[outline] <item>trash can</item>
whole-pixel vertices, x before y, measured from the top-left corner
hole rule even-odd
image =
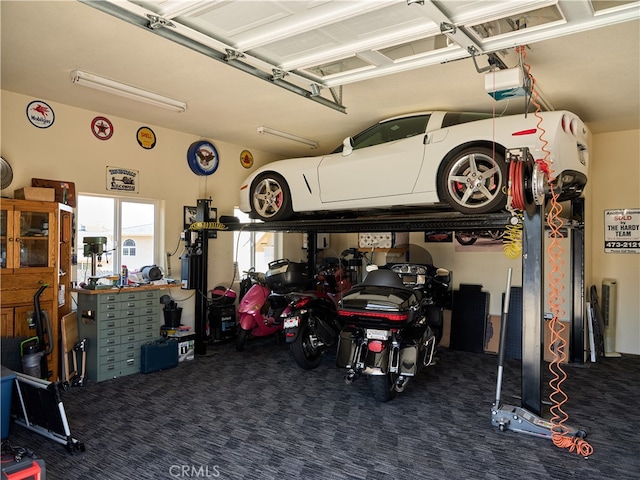
[[[167,308],[169,305],[165,305],[163,312],[164,313],[165,325],[167,327],[174,327],[176,328],[180,326],[182,310],[182,307]]]
[[[160,303],[164,305],[163,311],[165,322],[165,327],[178,328],[180,325],[182,310],[174,300],[168,295],[162,295],[160,298]]]
[[[1,410],[0,414],[1,434],[1,439],[3,440],[8,437],[11,419],[11,410],[13,390],[16,376],[14,372],[4,366],[1,366]]]
[[[232,290],[220,285],[212,289],[208,309],[208,315],[210,338],[211,342],[216,342],[228,340],[236,336],[236,313],[235,309],[236,293]]]

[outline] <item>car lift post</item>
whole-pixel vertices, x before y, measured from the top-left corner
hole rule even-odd
[[[533,215],[523,211],[522,289],[523,293],[522,306],[522,398],[522,406],[536,415],[541,415],[542,373],[543,333],[544,289],[544,258],[543,254],[544,238],[544,217],[543,206],[536,206]]]
[[[522,366],[522,406],[537,415],[541,415],[542,397],[542,375],[544,340],[544,285],[545,277],[544,266],[545,224],[543,206],[537,206],[533,215],[523,212],[523,225],[522,284],[523,293]],[[570,280],[572,301],[571,306],[571,333],[569,341],[567,358],[573,363],[580,365],[584,362],[584,229],[582,225],[571,229],[571,261]],[[581,221],[584,217],[584,200],[580,198],[572,201],[572,219],[577,218]]]
[[[585,213],[585,199],[581,197],[571,201],[571,218],[579,222],[579,227],[571,229],[571,261],[572,311],[571,333],[569,345],[569,361],[577,365],[583,365],[586,359],[585,338],[585,293],[584,269],[585,265],[584,261],[585,241],[584,223]]]
[[[198,235],[201,236],[201,252],[199,256],[194,288],[196,292],[195,301],[195,336],[194,353],[198,355],[205,355],[207,351],[206,331],[208,318],[208,302],[206,289],[208,280],[208,235],[207,231],[203,229],[198,231]],[[196,210],[196,222],[209,222],[209,208],[210,200],[206,199],[198,199]]]

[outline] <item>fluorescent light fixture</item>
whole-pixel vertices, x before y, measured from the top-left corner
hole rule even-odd
[[[258,134],[268,134],[280,137],[286,139],[298,142],[309,146],[313,149],[317,149],[319,145],[318,142],[303,137],[271,128],[269,127],[261,126],[257,128]]]
[[[184,112],[187,107],[187,103],[176,100],[132,86],[79,70],[73,70],[71,73],[71,79],[73,83],[83,86],[99,90],[166,109],[176,112]]]

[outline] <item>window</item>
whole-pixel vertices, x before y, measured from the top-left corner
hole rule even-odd
[[[76,243],[77,247],[77,261],[74,280],[86,283],[89,276],[119,275],[122,265],[126,265],[131,273],[147,265],[157,264],[156,255],[158,248],[156,241],[159,236],[157,230],[159,222],[157,217],[159,213],[158,202],[126,199],[116,197],[78,194]]]
[[[446,128],[452,126],[480,120],[488,119],[492,118],[492,114],[479,113],[463,112],[450,112],[445,114],[442,125],[442,128]]]
[[[122,255],[125,256],[135,256],[136,254],[136,247],[135,249],[136,244],[134,240],[130,239],[128,239],[123,242],[123,250]]]
[[[426,132],[426,128],[430,115],[418,115],[394,119],[374,125],[353,137],[353,148],[358,149],[378,145],[403,139],[422,134]],[[331,153],[337,153],[342,151],[342,145]]]
[[[236,231],[234,234],[234,258],[237,265],[237,271],[239,276],[236,280],[240,279],[244,272],[252,268],[263,273],[267,271],[269,262],[273,261],[281,256],[280,250],[281,238],[281,233],[270,232]],[[247,214],[243,213],[236,207],[233,214],[243,223],[248,223],[252,221]]]

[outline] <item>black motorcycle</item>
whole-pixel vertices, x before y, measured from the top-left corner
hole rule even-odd
[[[337,344],[338,337],[342,327],[337,314],[337,303],[341,294],[352,287],[351,273],[343,259],[333,258],[327,260],[320,266],[316,279],[316,290],[287,294],[290,301],[290,308],[284,319],[285,340],[290,344],[290,349],[297,365],[304,369],[309,370],[316,368],[320,363],[323,355],[329,348]]]
[[[364,280],[345,293],[339,304],[338,315],[345,326],[340,333],[337,356],[337,367],[348,369],[345,380],[348,385],[363,374],[368,376],[374,397],[381,402],[389,401],[399,392],[404,390],[409,380],[417,375],[423,367],[431,365],[437,345],[442,337],[443,311],[450,298],[451,273],[447,270],[426,264],[398,263],[370,271]]]

